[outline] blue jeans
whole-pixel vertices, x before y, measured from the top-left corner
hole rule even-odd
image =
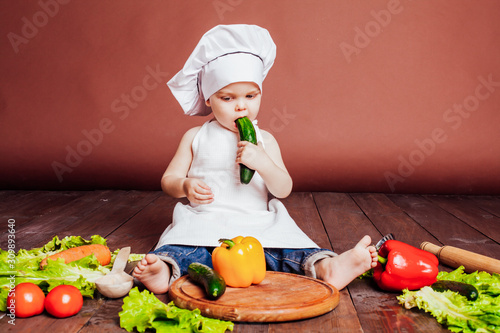
[[[267,270],[284,272],[315,277],[314,263],[324,258],[336,256],[331,250],[317,248],[299,249],[292,249],[264,248]],[[181,276],[187,274],[188,266],[193,262],[198,262],[213,268],[211,254],[214,248],[197,246],[165,245],[152,252],[170,265],[172,270],[170,283]]]

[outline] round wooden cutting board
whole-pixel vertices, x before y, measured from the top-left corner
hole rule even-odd
[[[322,281],[304,276],[286,273],[268,271],[264,280],[260,284],[251,286],[247,288],[235,288],[227,287],[223,296],[217,300],[210,300],[206,298],[204,288],[196,284],[186,275],[175,281],[169,289],[169,296],[178,307],[192,310],[198,308],[204,316],[223,320],[251,322],[273,322],[298,320],[317,316],[333,310],[339,304],[339,291],[332,286]]]

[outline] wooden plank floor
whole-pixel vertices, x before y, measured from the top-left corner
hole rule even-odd
[[[391,231],[397,239],[418,247],[423,240],[442,245],[451,245],[500,259],[500,196],[456,196],[361,194],[296,192],[282,201],[301,228],[321,247],[333,249],[339,253],[349,249],[366,233],[375,241]],[[35,191],[0,191],[0,247],[6,250],[8,221],[15,220],[16,249],[37,247],[43,245],[54,236],[80,235],[87,238],[97,233],[108,239],[108,245],[112,250],[131,245],[133,253],[146,253],[153,249],[161,233],[171,221],[173,208],[177,201],[159,192],[131,191]],[[340,303],[336,309],[319,317],[294,322],[254,324],[250,323],[236,323],[234,332],[431,332],[448,332],[429,316],[418,311],[403,309],[396,301],[396,294],[379,291],[370,279],[357,279],[341,292]],[[46,314],[26,319],[16,318],[15,326],[8,324],[8,317],[0,318],[0,332],[125,332],[119,326],[118,312],[121,311],[122,300],[109,300],[96,293],[95,299],[85,299],[83,309],[74,317],[63,319],[54,319]],[[169,302],[167,295],[157,295],[162,301]],[[442,271],[451,269],[441,266]]]

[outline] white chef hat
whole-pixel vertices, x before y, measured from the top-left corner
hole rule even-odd
[[[202,116],[210,114],[212,109],[206,106],[205,101],[213,94],[229,84],[236,82],[255,82],[262,91],[262,83],[273,64],[276,54],[276,46],[267,30],[255,25],[218,25],[205,33],[186,62],[182,70],[177,73],[167,84],[187,115],[198,115]]]

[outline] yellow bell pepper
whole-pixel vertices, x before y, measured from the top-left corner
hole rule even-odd
[[[221,246],[214,249],[212,256],[213,269],[224,278],[227,286],[236,287],[248,287],[252,284],[258,284],[264,280],[266,272],[266,265],[264,252],[262,246],[258,240],[253,237],[247,237],[239,236],[232,239],[220,239]]]

